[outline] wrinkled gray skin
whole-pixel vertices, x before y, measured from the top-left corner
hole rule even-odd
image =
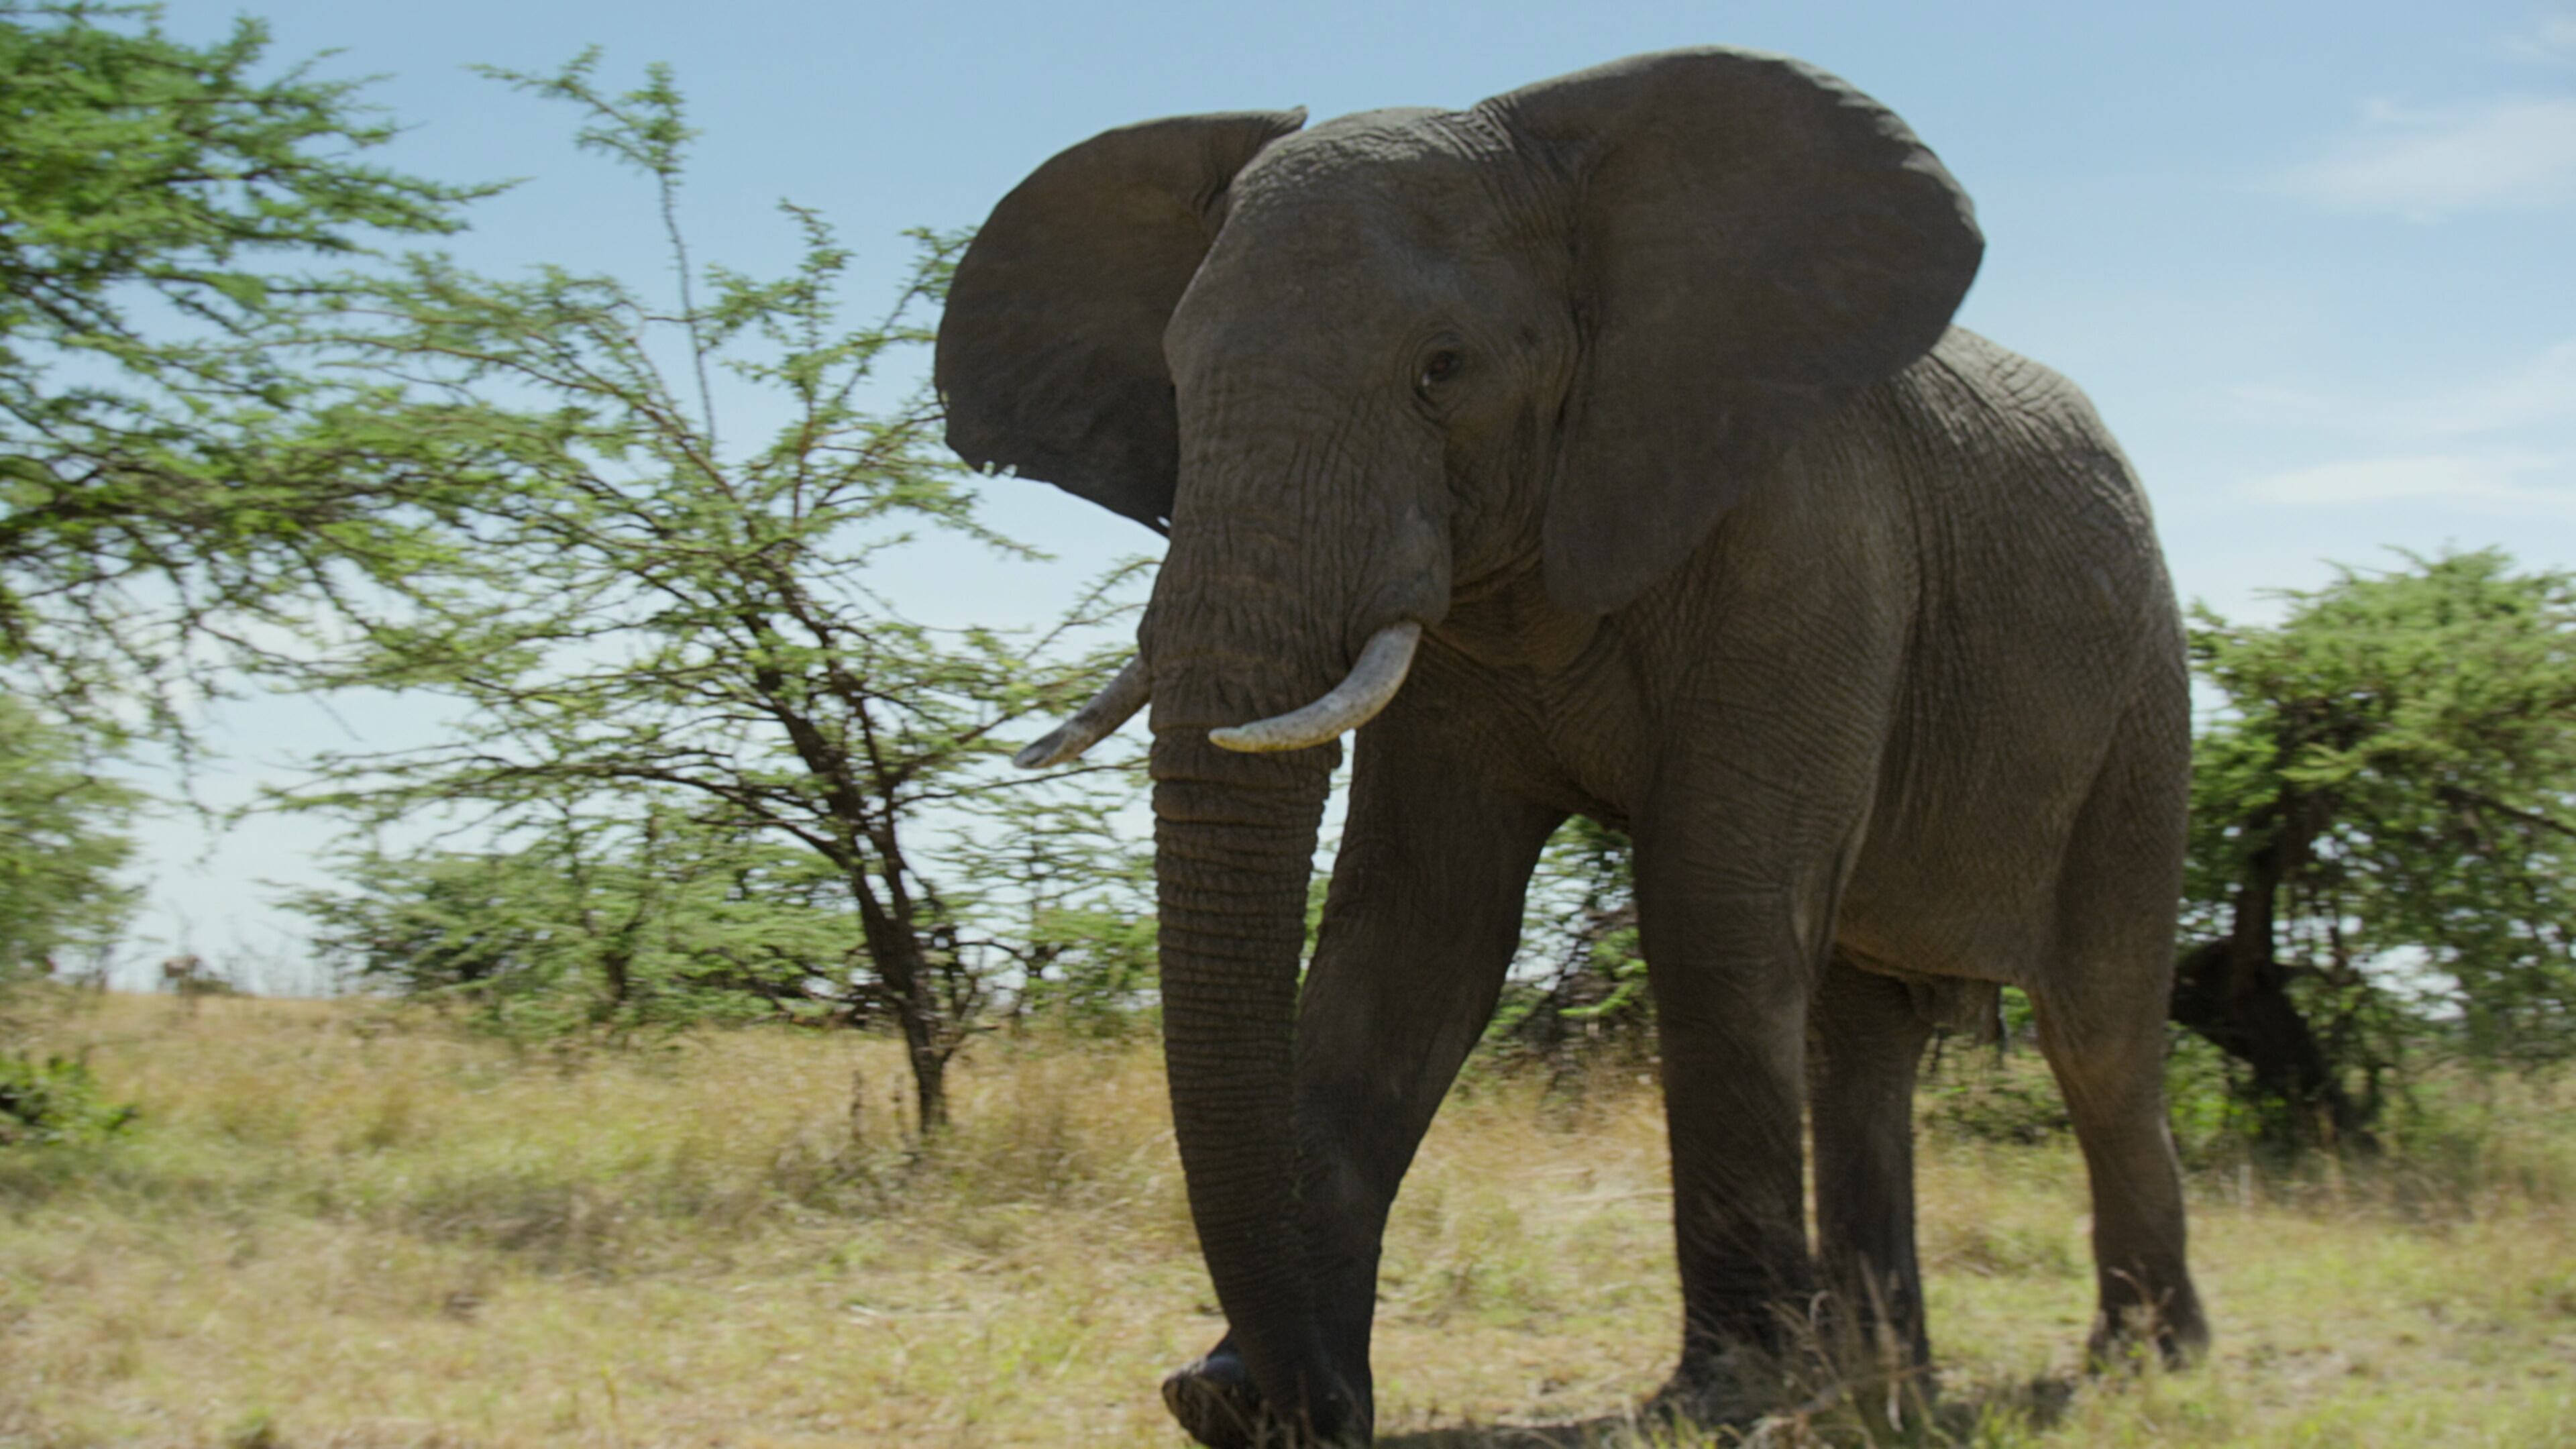
[[[2204,1341],[2159,1078],[2187,774],[2186,677],[2175,607],[2136,480],[2083,397],[2054,373],[1947,323],[1982,253],[1966,197],[1900,121],[1835,79],[1781,58],[1709,49],[1638,57],[1453,111],[1376,111],[1301,130],[1301,112],[1190,116],[1111,131],[1055,157],[1001,203],[958,269],[936,363],[954,446],[976,465],[1009,465],[1169,532],[1169,549],[1138,637],[1150,677],[1167,1062],[1192,1211],[1230,1334],[1165,1387],[1176,1415],[1208,1444],[1368,1437],[1372,1292],[1388,1205],[1448,1085],[1494,1009],[1540,844],[1572,812],[1629,829],[1661,1041],[1686,1318],[1675,1390],[1704,1396],[1740,1351],[1784,1349],[1781,1306],[1803,1315],[1821,1289],[1923,1355],[1907,1105],[1941,983],[2012,983],[2028,992],[2091,1172],[2102,1347],[2130,1332],[2184,1355]],[[1299,992],[1301,909],[1335,745],[1244,755],[1212,747],[1209,731],[1292,710],[1332,687],[1379,628],[1408,619],[1428,627],[1406,683],[1359,735],[1348,818],[1316,959]],[[1812,1255],[1802,1220],[1802,1101],[1812,1102],[1822,1240]]]

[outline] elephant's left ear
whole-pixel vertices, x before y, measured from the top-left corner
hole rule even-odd
[[[1572,183],[1569,239],[1587,351],[1571,403],[1557,486],[1547,502],[1542,561],[1550,595],[1570,608],[1602,613],[1626,603],[1689,554],[1800,432],[1865,388],[1916,361],[1939,339],[1973,278],[1984,247],[1968,199],[1931,152],[1893,114],[1839,80],[1793,59],[1707,48],[1636,57],[1499,96],[1477,108],[1565,167]]]

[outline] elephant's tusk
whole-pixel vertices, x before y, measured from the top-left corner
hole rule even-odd
[[[1070,762],[1118,728],[1147,704],[1150,697],[1150,678],[1141,658],[1132,658],[1104,688],[1058,728],[1021,749],[1012,759],[1022,769],[1044,769]]]
[[[1406,621],[1384,627],[1374,634],[1344,680],[1322,697],[1294,712],[1235,727],[1212,730],[1209,739],[1220,747],[1240,752],[1264,752],[1293,750],[1321,744],[1362,725],[1388,705],[1406,679],[1423,628],[1420,622]]]

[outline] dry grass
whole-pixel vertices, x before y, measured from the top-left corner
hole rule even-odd
[[[146,1113],[137,1134],[102,1149],[0,1154],[0,1445],[1177,1444],[1152,1385],[1219,1330],[1187,1223],[1152,1050],[982,1047],[959,1075],[957,1140],[925,1161],[904,1152],[901,1062],[885,1044],[824,1035],[727,1034],[651,1052],[531,1057],[348,1005],[112,998],[43,1028]],[[2196,1248],[2221,1347],[2200,1372],[2088,1381],[2074,1371],[2089,1300],[2080,1166],[2063,1141],[2030,1148],[1925,1137],[1923,1238],[1944,1387],[1940,1411],[1901,1430],[1848,1405],[1770,1425],[1767,1443],[2034,1445],[2576,1445],[2576,1156],[2556,1100],[2535,1092],[2402,1147],[2390,1169],[2278,1182],[2218,1159],[2196,1178]],[[1571,1104],[1516,1081],[1474,1083],[1445,1110],[1392,1222],[1377,1361],[1387,1437],[1419,1445],[1677,1441],[1616,1423],[1668,1367],[1675,1316],[1660,1115],[1650,1088],[1608,1077]],[[1542,1436],[1491,1426],[1591,1423]]]

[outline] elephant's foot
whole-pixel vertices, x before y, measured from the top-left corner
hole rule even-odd
[[[1324,1406],[1328,1422],[1282,1419],[1261,1396],[1229,1338],[1201,1358],[1181,1367],[1166,1378],[1161,1389],[1168,1410],[1189,1434],[1212,1449],[1318,1449],[1322,1446],[1364,1445],[1371,1441],[1370,1416],[1366,1403],[1330,1402]]]
[[[1791,1399],[1781,1363],[1774,1357],[1751,1348],[1735,1348],[1717,1352],[1688,1355],[1645,1406],[1647,1416],[1680,1421],[1704,1428],[1745,1427]]]
[[[1920,1365],[1900,1366],[1893,1361],[1837,1367],[1812,1354],[1798,1354],[1793,1361],[1752,1349],[1735,1349],[1687,1363],[1644,1406],[1647,1416],[1707,1429],[1725,1429],[1744,1436],[1746,1443],[1767,1443],[1783,1424],[1809,1426],[1821,1416],[1851,1415],[1877,1428],[1896,1430],[1927,1412],[1937,1389],[1929,1371]]]
[[[1252,1449],[1279,1441],[1243,1361],[1223,1345],[1171,1373],[1162,1383],[1163,1400],[1176,1421],[1194,1438],[1213,1449]]]
[[[1810,1371],[1802,1374],[1801,1379],[1834,1384],[1853,1402],[1885,1403],[1891,1422],[1899,1404],[1926,1407],[1937,1397],[1937,1378],[1929,1357],[1929,1346],[1917,1319],[1894,1320],[1874,1302],[1855,1312],[1847,1299],[1823,1301],[1813,1319]]]
[[[2210,1334],[2194,1303],[2182,1314],[2168,1316],[2139,1305],[2128,1305],[2114,1320],[2108,1313],[2099,1317],[2087,1344],[2087,1367],[2095,1373],[2143,1367],[2151,1357],[2169,1371],[2189,1368],[2206,1356]]]

